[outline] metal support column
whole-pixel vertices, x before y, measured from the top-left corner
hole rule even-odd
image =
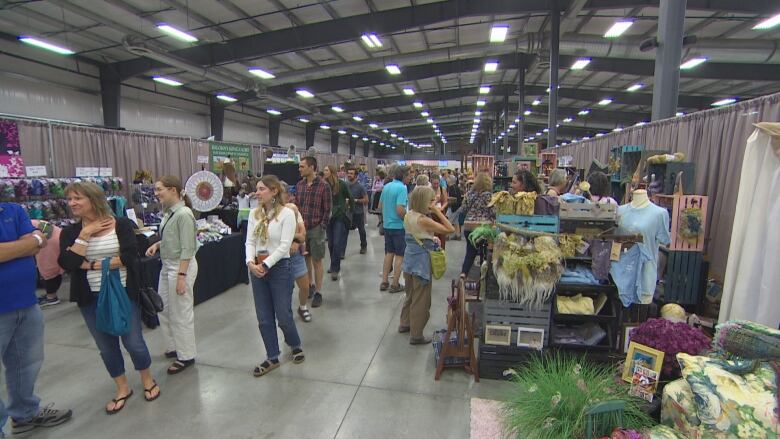
[[[660,4],[657,36],[658,44],[655,66],[652,108],[652,120],[658,120],[673,117],[677,110],[679,87],[679,68],[681,60],[686,4],[687,0],[661,0]]]
[[[99,77],[103,117],[103,125],[107,127],[116,128],[120,127],[121,80],[114,68],[106,65],[102,65],[99,70]]]
[[[363,145],[363,153],[364,157],[368,157],[369,155],[370,142],[364,142]]]
[[[335,154],[338,153],[339,143],[339,134],[336,129],[332,130],[331,131],[330,141],[331,153]]]
[[[555,0],[551,14],[550,54],[550,84],[548,120],[548,148],[556,146],[557,138],[558,94],[559,75],[559,56],[560,34],[560,8],[557,0]]]
[[[269,145],[275,147],[279,147],[279,137],[281,121],[274,119],[269,119]]]
[[[305,134],[306,150],[314,146],[315,132],[316,134],[317,126],[315,123],[306,123],[305,128]]]
[[[504,123],[503,123],[506,134],[503,139],[503,147],[501,152],[501,156],[505,156],[509,151],[509,139],[510,135],[509,130],[510,121],[509,110],[509,91],[507,90],[504,95],[503,109],[504,113]]]
[[[525,83],[525,68],[518,69],[518,96],[519,100],[518,105],[518,116],[519,120],[517,128],[517,138],[518,146],[517,155],[523,155],[523,150],[522,146],[524,142],[524,131],[525,117],[524,113]]]
[[[210,107],[210,126],[211,130],[210,132],[214,139],[219,141],[223,140],[225,106],[221,104],[219,100],[215,96],[211,96],[209,101]]]
[[[354,138],[355,137],[350,137],[349,140],[349,154],[354,156],[356,153],[357,143],[358,139]]]

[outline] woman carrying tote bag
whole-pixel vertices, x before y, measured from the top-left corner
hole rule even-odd
[[[119,346],[120,339],[140,374],[146,401],[153,401],[159,397],[160,389],[150,372],[151,358],[142,334],[138,279],[136,268],[138,253],[133,223],[129,219],[113,217],[102,188],[92,182],[76,182],[66,186],[65,193],[70,209],[78,222],[63,229],[60,238],[60,256],[57,262],[71,275],[70,300],[77,303],[86,324],[96,343],[105,366],[116,385],[115,397],[104,406],[107,414],[115,414],[123,409],[127,401],[133,394],[125,374],[123,354]],[[129,318],[129,331],[121,336],[110,335],[97,328],[97,299],[103,283],[102,261],[110,258],[110,269],[118,270],[120,281],[131,303]]]

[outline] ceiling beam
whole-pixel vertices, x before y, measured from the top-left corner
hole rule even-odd
[[[224,42],[208,43],[174,51],[173,54],[201,66],[212,66],[278,54],[337,44],[360,39],[362,33],[371,32],[384,35],[405,30],[464,17],[537,12],[547,11],[554,0],[525,0],[521,2],[513,0],[476,1],[464,0],[448,0],[411,7],[398,8],[377,12],[318,22],[234,39]],[[133,76],[158,67],[165,67],[163,63],[143,58],[138,58],[118,63],[118,69],[124,77]],[[559,0],[563,7],[568,6],[568,0]]]
[[[729,12],[765,14],[776,12],[777,4],[773,2],[764,0],[687,0],[686,9],[691,10],[722,11]],[[659,7],[660,0],[590,0],[584,9],[620,9],[636,7]]]

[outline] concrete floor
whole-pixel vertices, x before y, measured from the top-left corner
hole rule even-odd
[[[376,233],[374,217],[370,219],[368,255],[359,255],[358,233],[352,231],[340,281],[324,280],[324,307],[313,310],[314,321],[306,324],[296,318],[306,354],[305,364],[297,365],[287,362],[267,376],[254,379],[250,370],[265,358],[249,285],[241,285],[195,308],[199,356],[195,367],[179,375],[169,377],[160,330],[146,331],[145,336],[153,357],[152,369],[163,392],[159,400],[145,403],[139,377],[134,371],[128,374],[135,393],[122,412],[112,417],[104,414],[104,404],[113,396],[114,386],[104,368],[94,344],[75,305],[68,303],[46,308],[45,362],[37,383],[37,392],[44,400],[74,410],[74,419],[60,428],[35,430],[29,438],[105,438],[108,432],[116,438],[390,438],[469,438],[470,397],[501,399],[507,384],[487,379],[475,384],[472,378],[459,370],[446,371],[439,382],[435,381],[432,346],[410,346],[407,337],[396,332],[403,294],[392,295],[378,290],[384,239]],[[443,280],[435,282],[431,317],[426,332],[445,327],[446,297],[449,293],[449,280],[457,276],[465,250],[464,241],[447,245],[449,271]],[[126,357],[127,368],[132,369],[131,361]]]

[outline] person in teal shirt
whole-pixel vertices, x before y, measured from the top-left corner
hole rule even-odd
[[[392,293],[404,292],[404,287],[400,285],[401,267],[405,250],[405,241],[404,218],[408,201],[407,185],[409,182],[410,174],[408,166],[399,165],[395,167],[392,173],[394,180],[383,187],[380,199],[380,208],[382,212],[385,243],[385,254],[380,291],[388,291]],[[391,268],[393,269],[392,286],[388,279]]]

